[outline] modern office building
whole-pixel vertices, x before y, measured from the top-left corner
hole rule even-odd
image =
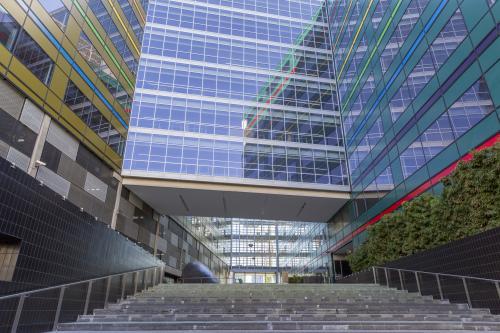
[[[220,254],[222,259],[228,264],[230,273],[229,278],[236,281],[240,280],[245,283],[274,283],[286,280],[286,276],[282,278],[282,274],[292,273],[295,268],[301,267],[310,260],[325,239],[326,234],[320,232],[325,229],[326,223],[301,222],[296,221],[256,220],[249,219],[206,217],[177,217],[181,221],[189,221],[190,225],[197,226],[208,237],[207,242],[213,245],[212,251]],[[326,271],[329,265],[324,265]]]
[[[275,220],[326,221],[349,199],[348,175],[333,70],[325,1],[270,1],[220,2],[162,0],[150,1],[123,170],[126,184],[158,211],[178,215],[226,217]]]
[[[200,260],[222,275],[226,265],[178,221],[158,213],[122,185],[121,169],[146,15],[147,1],[127,0],[1,0],[0,5],[0,161],[2,170],[0,180],[0,293],[44,286],[142,267],[155,264],[154,255],[166,263],[167,271],[177,277],[186,262],[185,253],[189,252],[191,260]]]
[[[463,1],[429,0],[393,1],[328,1],[330,30],[344,131],[352,192],[352,199],[329,223],[329,240],[305,267],[320,265],[325,255],[348,253],[366,237],[366,228],[379,220],[385,214],[399,208],[403,202],[427,191],[439,193],[441,189],[440,180],[452,171],[458,161],[470,158],[470,153],[492,145],[499,141],[499,122],[500,84],[498,79],[500,51],[499,40],[500,4],[494,1]]]
[[[124,165],[125,182],[155,209],[169,211],[177,215],[227,217],[254,219],[327,222],[325,239],[301,269],[309,271],[345,254],[364,239],[366,228],[408,200],[425,191],[440,192],[439,180],[452,170],[454,165],[475,149],[481,149],[498,141],[499,60],[498,29],[500,5],[494,1],[423,0],[255,1],[190,1],[158,0],[150,2]]]
[[[498,142],[500,88],[499,41],[500,3],[489,0],[244,0],[87,0],[0,0],[0,181],[0,246],[14,259],[0,269],[2,293],[158,265],[160,258],[171,276],[178,276],[185,264],[198,259],[223,277],[230,267],[242,281],[279,281],[279,272],[343,273],[343,256],[364,240],[366,228],[413,197],[427,191],[440,192],[439,181],[472,152]]]

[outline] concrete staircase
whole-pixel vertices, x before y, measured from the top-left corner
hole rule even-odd
[[[105,309],[95,310],[93,315],[80,316],[77,322],[58,325],[58,332],[132,331],[139,332],[161,331],[170,333],[199,331],[208,332],[329,332],[456,332],[479,331],[500,332],[500,316],[491,315],[488,310],[476,309],[469,309],[467,305],[455,304],[375,285],[353,284],[318,285],[304,284],[276,285],[237,285],[165,284],[155,287],[119,303],[110,305]]]

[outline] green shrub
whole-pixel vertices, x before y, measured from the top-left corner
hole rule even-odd
[[[302,283],[304,282],[304,278],[301,276],[294,275],[290,277],[289,276],[288,283]]]
[[[359,271],[374,265],[381,265],[387,262],[431,248],[496,227],[500,227],[500,143],[492,147],[475,153],[472,160],[467,162],[460,162],[453,172],[442,180],[444,187],[442,196],[436,196],[426,193],[410,201],[403,204],[399,210],[384,216],[379,222],[368,228],[367,240],[351,254],[348,258],[353,271]]]

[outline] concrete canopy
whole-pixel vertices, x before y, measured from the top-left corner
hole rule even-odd
[[[333,187],[329,190],[325,189],[288,187],[266,186],[251,184],[239,184],[184,180],[159,179],[135,177],[124,177],[123,184],[161,214],[177,216],[199,216],[222,217],[313,222],[326,222],[349,200],[349,192],[347,187],[343,186]]]

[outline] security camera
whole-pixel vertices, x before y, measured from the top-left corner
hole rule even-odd
[[[38,160],[35,162],[36,166],[40,167],[38,166],[46,166],[46,163],[40,160]]]

